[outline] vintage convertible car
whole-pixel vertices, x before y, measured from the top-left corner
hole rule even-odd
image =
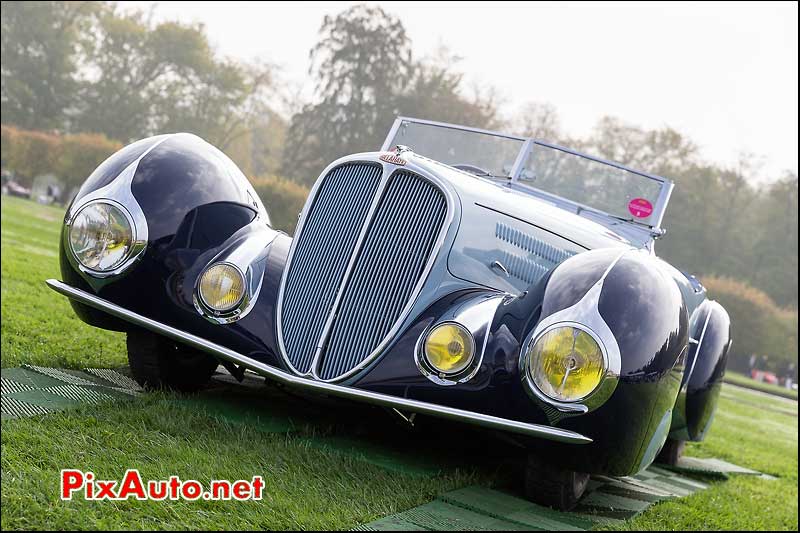
[[[383,406],[410,418],[414,413],[497,430],[529,450],[525,486],[531,499],[565,509],[576,503],[592,473],[626,476],[647,467],[660,452],[666,461],[676,461],[684,441],[702,439],[711,424],[731,340],[728,314],[709,298],[701,284],[658,258],[653,251],[673,184],[668,180],[532,139],[409,118],[398,118],[379,152],[349,155],[330,164],[317,180],[302,211],[294,238],[273,229],[265,207],[240,170],[220,151],[192,134],[161,135],[135,142],[108,158],[85,182],[66,213],[59,250],[63,281],[46,281],[56,291],[70,298],[77,316],[93,326],[126,332],[131,374],[144,386],[194,390],[204,385],[221,362],[236,377],[249,370],[289,388]]]

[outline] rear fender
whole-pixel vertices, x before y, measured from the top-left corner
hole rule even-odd
[[[689,355],[685,369],[680,391],[674,408],[670,437],[677,440],[702,441],[712,422],[727,362],[728,353],[732,343],[729,316],[725,309],[716,301],[706,301],[694,312],[698,315],[693,318],[694,327]]]

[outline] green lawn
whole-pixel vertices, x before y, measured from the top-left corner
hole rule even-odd
[[[788,389],[784,387],[768,383],[759,382],[743,374],[727,371],[725,375],[724,381],[730,383],[755,390],[761,391],[797,400],[798,398],[798,391]]]
[[[2,196],[2,230],[0,242],[2,247],[2,367],[14,367],[27,363],[72,368],[91,366],[118,366],[126,363],[123,335],[90,327],[76,317],[66,299],[57,296],[42,282],[48,278],[60,278],[58,259],[58,246],[63,210],[12,197]]]
[[[447,465],[437,474],[423,475],[384,468],[313,444],[308,437],[321,433],[352,436],[403,447],[399,431],[366,422],[360,415],[324,417],[287,434],[265,431],[256,424],[235,423],[164,394],[150,394],[134,400],[22,420],[5,421],[2,425],[2,505],[0,509],[3,529],[178,529],[313,529],[344,529],[424,503],[443,492],[474,483],[508,484],[508,471],[466,459],[460,467],[444,443],[436,443],[430,453]],[[658,504],[625,525],[631,529],[797,529],[797,402],[725,386],[714,426],[706,442],[688,446],[689,455],[717,457],[780,477],[776,480],[746,477],[715,483],[710,489],[682,499]],[[62,211],[21,200],[2,197],[2,367],[16,367],[25,362],[59,367],[118,366],[125,364],[123,336],[87,327],[75,317],[66,301],[43,285],[45,277],[58,277],[56,247]],[[138,467],[145,478],[161,479],[175,474],[185,479],[240,479],[262,474],[268,484],[263,502],[63,502],[58,499],[58,472],[65,467],[92,470],[99,478],[115,479],[131,467]],[[266,417],[276,406],[266,394],[262,402],[251,399],[252,407]],[[292,398],[284,402],[305,409],[305,403]]]

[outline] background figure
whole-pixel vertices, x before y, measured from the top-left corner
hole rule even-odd
[[[796,379],[796,368],[795,363],[789,363],[788,367],[787,367],[784,379],[784,384],[786,388],[791,390]]]
[[[752,353],[749,358],[748,363],[748,373],[749,377],[754,378],[754,371],[756,370],[757,360],[757,355],[754,353]]]

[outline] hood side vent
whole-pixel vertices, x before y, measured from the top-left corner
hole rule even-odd
[[[575,254],[574,252],[557,248],[540,240],[533,236],[511,227],[503,223],[497,222],[494,235],[498,238],[511,244],[550,263],[557,264],[568,258]]]

